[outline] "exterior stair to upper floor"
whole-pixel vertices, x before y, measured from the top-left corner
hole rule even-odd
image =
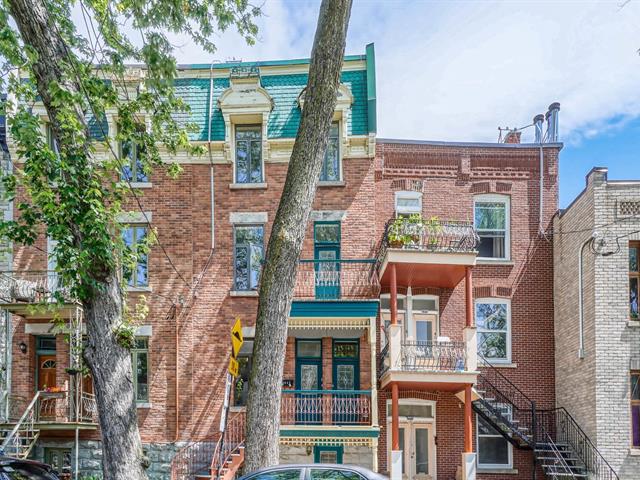
[[[238,412],[228,420],[223,437],[219,436],[216,440],[209,440],[194,442],[189,444],[177,453],[172,462],[171,469],[171,480],[211,480],[215,479],[226,480],[233,480],[240,470],[244,462],[245,422],[245,412]]]
[[[12,428],[4,427],[0,430],[0,438],[2,441],[0,448],[1,453],[8,456],[25,459],[29,454],[35,445],[40,434],[40,430],[36,426],[38,401],[41,392],[37,392],[29,404],[20,418]]]
[[[535,403],[486,360],[482,359],[481,372],[478,378],[476,393],[478,397],[473,403],[473,410],[507,440],[519,449],[531,450],[546,477],[551,480],[585,479],[594,480],[619,480],[616,473],[572,417],[564,408],[538,410]]]

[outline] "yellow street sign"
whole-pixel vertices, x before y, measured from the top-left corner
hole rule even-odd
[[[228,371],[233,377],[237,377],[239,373],[239,365],[238,361],[234,358],[230,358],[228,369]]]
[[[242,326],[241,322],[239,317],[238,317],[231,331],[232,353],[232,357],[234,360],[237,356],[243,343]]]

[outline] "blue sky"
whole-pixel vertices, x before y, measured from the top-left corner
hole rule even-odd
[[[561,206],[566,206],[584,186],[584,176],[595,165],[609,167],[609,177],[619,179],[640,178],[639,140],[640,124],[640,1],[632,1],[621,7],[623,0],[439,0],[354,0],[346,53],[361,54],[367,43],[375,42],[378,92],[378,136],[383,137],[432,140],[476,141],[497,141],[499,127],[518,127],[530,124],[535,113],[544,113],[551,102],[561,102],[560,135],[565,147],[561,155]],[[215,59],[258,60],[309,57],[319,9],[320,0],[264,0],[264,17],[259,20],[259,40],[255,46],[248,46],[232,31],[218,36]],[[179,63],[207,63],[213,59],[183,36],[173,36]],[[523,135],[523,142],[533,136],[529,128]],[[82,23],[81,14],[77,12],[77,25]]]

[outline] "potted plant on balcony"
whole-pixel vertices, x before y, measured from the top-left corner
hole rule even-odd
[[[443,230],[442,224],[437,216],[432,216],[426,221],[421,224],[427,237],[427,242],[429,246],[436,246],[438,242],[438,238]]]
[[[421,236],[423,232],[423,221],[420,214],[413,214],[408,217],[399,217],[394,220],[389,229],[388,240],[390,246],[394,248],[401,248],[407,246],[419,244]]]

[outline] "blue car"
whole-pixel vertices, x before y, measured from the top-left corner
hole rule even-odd
[[[53,471],[50,466],[39,462],[28,460],[23,460],[5,456],[0,456],[0,480],[59,480],[59,478]]]

